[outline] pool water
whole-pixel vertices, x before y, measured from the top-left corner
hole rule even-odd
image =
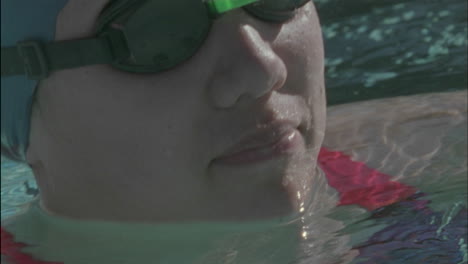
[[[351,0],[315,0],[323,27],[326,51],[327,89],[329,104],[335,104],[377,98],[433,92],[452,91],[466,88],[467,78],[467,55],[466,51],[467,41],[467,2],[462,0]]]
[[[362,161],[368,166],[388,175],[394,180],[416,188],[417,192],[406,200],[371,211],[363,212],[361,208],[341,207],[335,208],[344,226],[338,233],[348,235],[354,248],[359,250],[359,256],[354,263],[466,263],[468,256],[467,245],[467,91],[456,92],[427,94],[361,102],[330,107],[328,112],[329,120],[325,142],[327,147],[349,154],[355,160]]]
[[[213,225],[160,226],[158,230],[144,227],[97,225],[102,234],[126,234],[118,238],[135,239],[135,248],[142,248],[138,256],[128,256],[127,260],[118,255],[128,249],[118,247],[118,239],[113,248],[103,246],[101,241],[89,242],[85,251],[79,240],[67,242],[69,246],[68,252],[58,252],[79,258],[80,253],[92,251],[102,255],[100,263],[173,263],[274,264],[295,263],[312,264],[344,263],[383,264],[418,263],[457,264],[468,263],[467,210],[467,69],[467,3],[463,0],[352,0],[316,0],[323,26],[327,54],[326,65],[327,89],[329,103],[327,132],[324,145],[329,149],[339,151],[389,176],[394,180],[416,188],[417,192],[402,201],[373,210],[368,210],[357,205],[338,206],[330,210],[322,209],[319,202],[311,206],[300,221],[287,224],[283,221],[238,224],[234,223],[218,226],[216,237],[210,237]],[[29,168],[1,158],[1,221],[25,210],[38,199],[38,190]],[[42,224],[55,223],[56,227],[81,229],[80,223],[63,221],[32,209],[30,219],[43,219]],[[167,247],[167,237],[182,238],[184,246]],[[157,253],[154,248],[180,259],[165,262],[163,254]],[[25,249],[41,257],[41,245]],[[161,234],[162,230],[166,233],[165,239],[157,239],[147,234]],[[142,249],[150,243],[154,250],[146,252]],[[181,251],[200,246],[199,251]],[[204,245],[203,238],[216,242]],[[75,262],[90,264],[85,258]],[[198,262],[187,261],[196,257]]]

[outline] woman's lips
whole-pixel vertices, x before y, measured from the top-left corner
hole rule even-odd
[[[281,156],[285,154],[294,152],[295,149],[304,143],[302,136],[295,126],[288,124],[283,124],[281,125],[277,125],[265,130],[257,132],[257,133],[243,140],[224,154],[214,160],[217,163],[228,165],[242,165],[260,162],[272,159]]]

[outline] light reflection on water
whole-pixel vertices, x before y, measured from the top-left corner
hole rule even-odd
[[[31,188],[37,189],[36,183],[29,168],[20,164],[9,161],[2,156],[1,159],[1,218],[2,220],[7,217],[13,215],[21,210],[21,206],[26,204],[35,197],[35,193],[27,192],[27,185]]]
[[[334,126],[327,135],[326,146],[347,153],[357,160],[418,188],[421,192],[409,200],[370,212],[357,206],[345,206],[336,208],[326,214],[314,214],[310,216],[300,233],[304,240],[300,247],[303,252],[296,262],[305,264],[316,263],[356,263],[455,263],[459,264],[466,263],[468,259],[466,235],[467,168],[466,109],[464,114],[456,113],[455,109],[463,109],[463,102],[452,103],[450,96],[436,96],[432,98],[405,99],[345,105],[329,108],[329,126]],[[466,1],[458,0],[384,0],[380,1],[364,0],[315,0],[322,20],[327,53],[327,85],[328,99],[331,105],[359,100],[428,92],[466,89],[467,48]],[[36,186],[29,168],[7,161],[2,156],[1,167],[1,220],[19,212],[22,206],[34,198]],[[219,254],[212,255],[209,263],[235,263],[242,250],[253,251],[261,247],[261,241],[278,239],[273,243],[281,250],[281,238],[275,237],[273,231],[251,240],[219,243]],[[384,120],[397,120],[398,114],[392,115],[389,106],[403,104],[415,113],[432,113],[425,116],[398,122],[389,123]],[[273,254],[269,260],[274,261]]]

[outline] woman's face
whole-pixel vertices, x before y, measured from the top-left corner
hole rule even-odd
[[[313,182],[316,159],[322,141],[325,124],[324,58],[320,24],[313,4],[309,3],[300,9],[294,18],[282,24],[273,24],[256,19],[241,9],[229,12],[214,22],[208,37],[197,53],[187,61],[170,70],[154,74],[135,74],[119,71],[108,65],[97,65],[58,71],[40,84],[33,112],[31,137],[28,158],[42,191],[43,206],[53,212],[73,217],[124,220],[172,221],[177,220],[235,220],[269,217],[283,215],[299,209]],[[92,37],[97,17],[108,0],[71,0],[58,16],[56,40],[62,40]],[[275,146],[264,147],[273,141],[278,141]]]

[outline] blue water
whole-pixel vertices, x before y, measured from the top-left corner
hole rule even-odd
[[[408,263],[460,264],[468,263],[467,234],[467,138],[466,113],[448,117],[442,121],[431,115],[404,126],[408,136],[402,140],[389,143],[389,139],[378,132],[374,135],[369,131],[369,144],[358,145],[331,142],[339,150],[352,154],[357,159],[397,177],[401,175],[416,175],[406,182],[416,187],[421,191],[404,201],[370,212],[356,206],[338,207],[324,215],[311,218],[305,228],[310,233],[301,243],[302,252],[288,263],[363,263],[393,264]],[[340,104],[372,99],[434,92],[467,90],[467,3],[463,0],[316,0],[322,22],[326,46],[326,70],[328,99],[330,106],[330,116],[338,118],[340,111],[349,112],[360,107]],[[38,195],[37,187],[28,168],[1,158],[1,216],[2,220],[17,213]],[[229,252],[209,263],[232,263],[249,264],[235,257],[250,248],[261,248],[261,243],[275,236],[273,231],[251,240],[239,241]],[[434,145],[430,156],[401,154],[406,146],[431,144],[436,141],[441,144]],[[259,258],[274,263],[274,253]],[[350,135],[344,136],[351,138],[366,135],[364,128],[361,135]],[[430,142],[423,136],[432,133]],[[372,126],[362,125],[370,131]],[[441,102],[449,97],[440,97]],[[276,251],[281,251],[280,242]]]
[[[393,96],[466,89],[467,77],[467,55],[466,51],[467,41],[467,2],[462,0],[351,0],[316,0],[324,30],[327,58],[327,88],[329,104],[334,104],[374,98],[391,97]]]

